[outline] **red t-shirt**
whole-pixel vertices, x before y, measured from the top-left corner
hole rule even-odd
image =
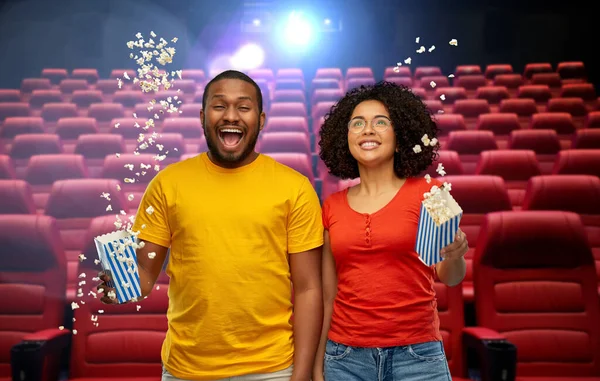
[[[360,347],[385,347],[400,346],[430,341],[441,341],[434,285],[435,268],[425,265],[414,250],[416,240],[421,201],[424,193],[429,191],[433,185],[442,185],[440,181],[434,179],[428,184],[424,178],[408,178],[395,196],[386,206],[372,214],[359,213],[352,209],[347,200],[347,189],[333,194],[323,203],[323,224],[329,232],[331,248],[336,264],[338,284],[329,334],[330,339],[345,345]]]

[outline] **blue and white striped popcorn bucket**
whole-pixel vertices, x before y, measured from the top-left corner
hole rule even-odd
[[[419,255],[420,259],[429,267],[443,260],[440,254],[440,250],[453,242],[459,227],[463,212],[459,205],[450,194],[449,192],[444,192],[444,196],[447,205],[452,213],[452,218],[439,225],[436,223],[423,203],[421,205],[416,244],[415,245],[415,250]]]
[[[119,303],[123,303],[141,297],[141,289],[135,249],[132,247],[131,242],[136,242],[136,237],[124,230],[120,230],[99,236],[94,239],[101,266],[104,272],[110,276],[111,280],[107,285],[115,289],[116,297]]]

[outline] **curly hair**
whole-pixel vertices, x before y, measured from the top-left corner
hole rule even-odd
[[[319,145],[320,149],[319,156],[329,170],[330,174],[342,179],[353,179],[359,177],[358,162],[351,154],[348,144],[348,124],[355,107],[364,101],[371,100],[377,100],[384,104],[390,116],[395,134],[398,148],[394,155],[394,170],[397,176],[401,178],[413,177],[426,170],[437,158],[437,152],[439,145],[425,147],[420,139],[427,133],[429,139],[437,138],[438,132],[438,127],[432,118],[432,114],[422,100],[406,87],[389,82],[383,81],[371,86],[361,86],[350,91],[334,105],[325,117],[324,123],[319,131],[320,139]],[[423,151],[416,153],[412,149],[418,143]]]

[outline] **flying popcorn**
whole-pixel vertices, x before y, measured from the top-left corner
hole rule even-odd
[[[430,53],[434,51],[432,50],[435,50],[435,45],[433,45],[429,48],[428,52],[429,51]]]
[[[438,163],[438,168],[437,166],[436,172],[441,176],[445,176],[446,174],[444,167],[442,163]]]
[[[420,54],[425,52],[426,50],[427,49],[423,46],[421,46],[416,52]]]
[[[128,200],[131,201],[133,201],[134,197],[134,196],[133,194],[129,194],[128,196]]]
[[[440,97],[441,100],[444,101],[446,99],[445,94],[441,94]]]
[[[421,146],[417,144],[417,146],[416,144],[413,148],[413,150],[415,153],[419,153],[423,150],[421,150]]]
[[[428,145],[433,146],[437,145],[438,141],[438,139],[436,138],[434,138],[430,140],[430,144]]]
[[[436,82],[432,81],[431,80],[430,85],[433,89],[434,88],[437,86]]]
[[[148,258],[150,259],[154,259],[156,257],[156,253],[154,252],[149,252],[148,254]]]
[[[427,173],[424,177],[426,181],[428,184],[431,183],[431,176],[428,174]]]
[[[79,254],[79,256],[78,257],[80,262],[82,262],[87,259],[84,254]]]
[[[417,43],[418,44],[420,40],[420,37],[416,37],[416,39],[415,43]]]
[[[76,302],[72,302],[71,305],[72,310],[78,309],[79,307],[79,306]]]
[[[406,63],[404,64],[410,65],[412,61],[413,60],[409,57],[410,58],[406,58],[404,62]]]
[[[452,46],[457,46],[458,44],[457,40],[455,39],[451,39],[453,40],[450,40],[449,44]]]
[[[449,78],[453,78],[456,76],[453,74],[449,74],[448,76]]]
[[[154,212],[154,208],[151,206],[150,206],[146,209],[146,213],[150,215],[152,215]]]
[[[430,139],[429,139],[427,134],[425,134],[421,139],[421,140],[425,146],[428,146],[430,142]]]

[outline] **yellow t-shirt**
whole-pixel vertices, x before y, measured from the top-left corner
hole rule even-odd
[[[162,350],[162,361],[167,370],[177,378],[196,380],[218,379],[247,374],[274,372],[287,368],[293,361],[293,346],[291,280],[288,255],[313,249],[324,244],[320,202],[307,177],[261,154],[251,163],[238,169],[224,169],[212,163],[205,152],[195,157],[171,165],[157,174],[146,189],[132,230],[141,231],[138,238],[171,248],[167,273],[170,277],[169,292],[168,329]],[[145,211],[150,205],[154,210],[151,215]]]

